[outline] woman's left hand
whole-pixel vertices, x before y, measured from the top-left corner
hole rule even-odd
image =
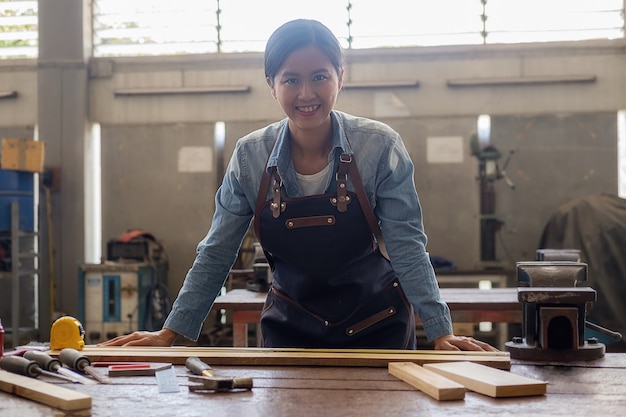
[[[472,337],[449,335],[445,335],[434,340],[435,350],[471,351],[500,351],[487,343],[477,340]]]

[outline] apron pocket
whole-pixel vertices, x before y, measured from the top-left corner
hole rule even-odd
[[[373,325],[382,321],[396,314],[396,307],[390,307],[371,316],[364,320],[363,320],[348,328],[345,331],[348,336],[353,336]]]

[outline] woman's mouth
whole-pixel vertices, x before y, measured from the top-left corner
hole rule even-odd
[[[296,108],[299,112],[304,113],[309,113],[313,112],[317,110],[322,106],[319,105],[313,105],[309,106],[297,106]]]

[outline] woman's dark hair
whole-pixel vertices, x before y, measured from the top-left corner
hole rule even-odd
[[[296,19],[288,22],[276,29],[269,39],[266,46],[264,62],[265,68],[265,74],[268,80],[272,83],[276,74],[287,58],[295,51],[308,46],[317,46],[328,58],[336,70],[339,75],[343,66],[343,54],[342,49],[336,37],[328,28],[318,21],[305,19]]]

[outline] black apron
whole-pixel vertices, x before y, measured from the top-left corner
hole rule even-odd
[[[414,310],[407,300],[389,261],[384,257],[374,243],[372,232],[361,205],[365,203],[370,211],[369,201],[359,201],[357,194],[345,190],[348,170],[356,170],[356,164],[349,155],[343,154],[340,161],[337,192],[298,198],[282,197],[281,180],[275,168],[262,181],[258,196],[255,216],[255,230],[273,271],[273,282],[261,315],[261,330],[264,347],[416,349]],[[264,201],[272,178],[273,199]]]

